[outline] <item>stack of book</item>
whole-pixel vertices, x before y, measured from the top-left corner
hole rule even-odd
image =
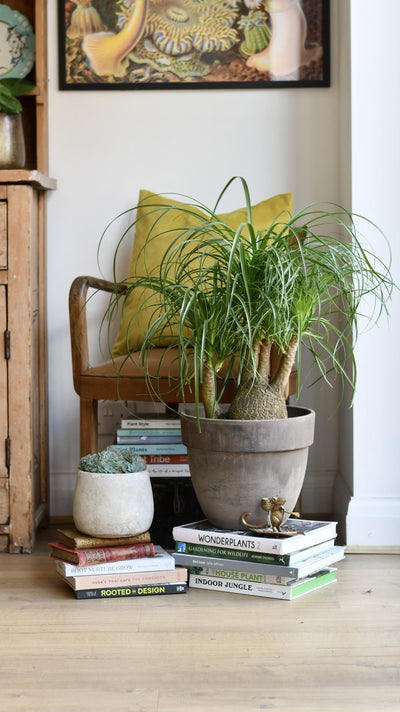
[[[125,448],[129,447],[145,459],[150,477],[190,477],[187,453],[187,448],[182,442],[180,418],[162,417],[155,418],[121,419],[121,427],[117,430],[116,439],[116,446]]]
[[[119,539],[106,539],[88,536],[71,527],[58,529],[58,541],[49,544],[57,575],[71,587],[77,599],[106,598],[114,598],[181,593],[187,592],[187,570],[175,566],[174,558],[161,547],[152,543],[148,532],[136,536]]]
[[[294,599],[336,581],[336,569],[331,566],[344,558],[344,547],[335,545],[337,522],[289,519],[281,529],[297,533],[293,535],[268,535],[239,531],[226,531],[215,528],[206,520],[173,527],[175,550],[173,556],[177,565],[187,567],[189,571],[189,587],[289,600]]]

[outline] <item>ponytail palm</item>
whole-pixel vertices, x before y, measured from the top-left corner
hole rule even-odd
[[[198,405],[202,394],[206,417],[218,417],[227,378],[235,374],[238,389],[227,416],[234,419],[286,418],[285,398],[290,374],[305,345],[310,351],[318,376],[330,384],[335,376],[355,387],[354,347],[359,317],[363,317],[364,299],[368,297],[369,320],[374,324],[385,310],[393,288],[390,272],[390,254],[386,265],[360,242],[355,221],[363,220],[380,233],[376,226],[336,205],[307,207],[285,221],[279,216],[263,230],[255,230],[252,223],[251,204],[247,183],[240,177],[246,202],[247,220],[234,230],[217,216],[217,209],[222,197],[234,179],[225,186],[212,211],[198,202],[177,204],[167,209],[182,211],[199,219],[195,226],[177,233],[164,255],[158,271],[139,275],[127,282],[127,295],[132,289],[146,288],[163,308],[155,309],[141,351],[144,370],[150,353],[166,334],[174,333],[167,350],[177,348],[180,384],[194,388]],[[151,250],[157,237],[157,216],[162,208],[155,203],[148,206],[148,211],[154,211],[154,228],[149,234],[144,250]],[[270,358],[272,347],[281,355],[278,371],[271,375]],[[114,315],[116,303],[121,297],[118,282],[108,313]],[[157,379],[150,385],[157,392]]]

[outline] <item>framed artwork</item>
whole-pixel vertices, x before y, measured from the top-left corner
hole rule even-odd
[[[59,36],[59,68],[60,90],[153,89],[189,89],[305,87],[325,87],[330,85],[329,0],[73,0],[58,0]]]

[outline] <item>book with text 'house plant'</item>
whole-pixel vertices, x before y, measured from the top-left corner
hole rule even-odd
[[[49,544],[51,551],[51,556],[79,566],[86,566],[102,564],[109,562],[130,559],[155,556],[155,548],[153,542],[148,542],[115,546],[109,546],[91,549],[71,549],[57,542],[53,542]]]
[[[311,577],[283,585],[253,582],[238,581],[208,576],[204,576],[194,573],[190,573],[189,578],[189,587],[228,593],[238,593],[248,595],[285,600],[292,600],[311,592],[312,591],[332,583],[336,580],[336,570],[332,568],[328,568]]]
[[[290,519],[281,527],[282,534],[262,535],[247,531],[222,530],[213,526],[208,520],[204,519],[193,523],[175,526],[173,530],[173,537],[175,541],[218,546],[245,551],[249,551],[279,554],[284,554],[305,549],[312,545],[334,538],[336,534],[337,522],[314,521],[310,520]],[[290,532],[291,536],[285,536],[284,532]]]
[[[174,552],[173,556],[177,565],[188,567],[196,572],[209,575],[212,570],[214,575],[219,575],[214,572],[220,572],[222,578],[230,574],[232,578],[240,577],[245,580],[247,576],[272,576],[278,580],[284,577],[290,580],[301,579],[314,574],[323,569],[336,563],[344,558],[344,547],[332,546],[329,550],[308,558],[294,566],[246,561],[231,559],[219,559],[215,557],[199,556]]]
[[[62,576],[81,576],[94,575],[113,574],[134,572],[174,570],[175,566],[175,559],[159,545],[155,545],[155,555],[150,557],[134,558],[124,560],[112,561],[108,563],[98,564],[87,566],[78,566],[53,557],[56,569]]]
[[[98,575],[72,576],[66,576],[56,569],[58,574],[62,580],[75,590],[87,590],[95,588],[105,588],[155,585],[169,583],[187,582],[188,570],[181,567],[169,570],[154,570],[138,572],[107,573]]]
[[[107,546],[111,546],[122,545],[145,542],[150,542],[150,532],[144,532],[130,537],[110,538],[94,537],[83,533],[79,531],[72,525],[57,529],[58,543],[63,545],[68,548],[73,549],[80,549],[97,548]]]
[[[174,582],[172,583],[133,587],[111,587],[97,588],[85,590],[75,590],[74,592],[76,599],[110,599],[136,597],[144,597],[158,595],[183,594],[187,592],[187,583],[183,582]]]
[[[256,551],[252,551],[236,549],[231,549],[224,547],[196,544],[188,542],[175,542],[175,550],[177,553],[199,557],[209,557],[265,564],[271,564],[279,566],[292,566],[322,552],[329,550],[334,546],[335,538],[332,538],[310,547],[292,553],[280,555]]]

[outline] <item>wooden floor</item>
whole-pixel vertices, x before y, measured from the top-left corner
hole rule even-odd
[[[184,595],[137,599],[79,601],[56,576],[46,542],[52,533],[43,532],[34,555],[0,555],[0,712],[206,712],[252,712],[258,710],[291,710],[329,712],[369,710],[400,711],[400,558],[390,555],[350,555],[338,565],[338,582],[292,602],[191,589]]]

